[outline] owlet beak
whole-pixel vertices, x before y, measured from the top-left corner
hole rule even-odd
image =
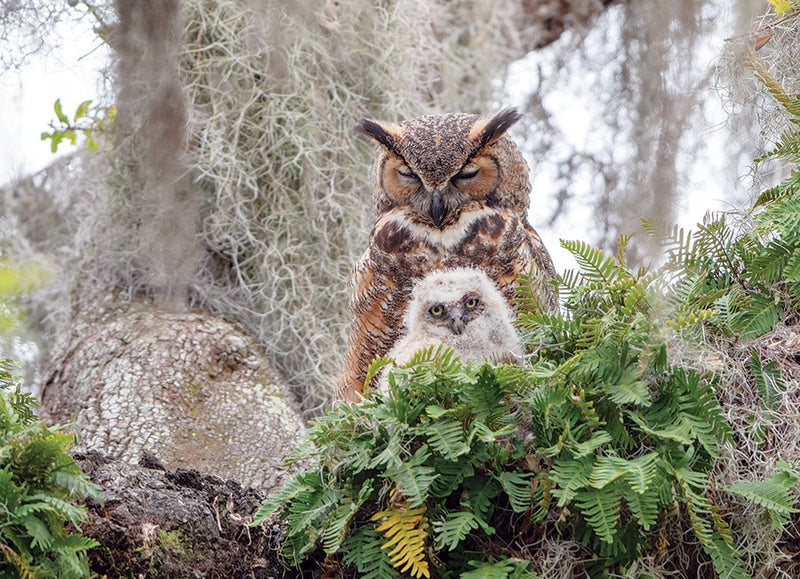
[[[454,334],[459,335],[465,330],[466,324],[460,315],[458,315],[449,319],[448,324],[450,328]]]

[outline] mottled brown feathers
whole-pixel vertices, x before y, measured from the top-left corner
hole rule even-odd
[[[353,271],[350,309],[353,315],[347,356],[339,387],[339,397],[348,400],[360,400],[366,369],[375,357],[386,355],[404,331],[403,317],[415,282],[433,271],[461,267],[479,268],[489,276],[509,304],[513,303],[514,283],[518,275],[532,271],[545,280],[555,275],[550,257],[527,218],[530,190],[528,167],[521,153],[505,132],[522,117],[514,109],[506,109],[490,117],[458,113],[425,116],[395,124],[362,119],[357,131],[374,139],[380,144],[372,175],[373,200],[376,217],[368,247]],[[544,302],[555,305],[554,296],[545,289]]]

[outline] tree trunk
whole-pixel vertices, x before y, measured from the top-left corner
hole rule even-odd
[[[202,313],[168,313],[146,304],[137,303],[121,308],[97,303],[94,318],[78,320],[53,354],[42,396],[44,417],[54,423],[72,422],[80,437],[77,449],[106,452],[132,464],[139,460],[145,450],[155,455],[170,469],[191,468],[269,491],[285,475],[284,458],[305,438],[305,427],[282,381],[253,340],[228,322]]]

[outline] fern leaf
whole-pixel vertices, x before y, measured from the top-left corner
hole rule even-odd
[[[650,406],[651,400],[648,382],[641,380],[625,380],[617,383],[606,383],[603,387],[604,392],[608,395],[613,402],[619,405],[623,405],[630,404],[640,406]]]
[[[582,271],[583,278],[589,282],[605,286],[609,286],[620,278],[624,271],[613,258],[606,257],[603,252],[582,241],[568,241],[562,240],[560,244],[574,256]]]
[[[659,510],[659,503],[657,494],[653,493],[626,493],[624,496],[625,501],[630,509],[639,525],[646,531],[650,529],[657,521]]]
[[[363,525],[351,536],[344,541],[342,548],[344,552],[343,561],[347,564],[355,566],[361,579],[394,579],[400,577],[400,573],[393,566],[391,561],[385,551],[379,547],[385,542],[385,537],[370,525]]]
[[[36,579],[36,573],[37,569],[33,567],[27,562],[11,547],[0,541],[0,551],[5,559],[17,573],[20,579]]]
[[[38,548],[44,550],[48,550],[52,545],[53,539],[48,526],[43,520],[34,515],[20,517],[22,523],[32,539],[31,544],[32,549]]]
[[[464,429],[461,423],[454,419],[447,419],[438,421],[424,427],[424,431],[428,436],[428,441],[432,449],[443,457],[452,460],[454,460],[470,451],[470,447],[466,442]]]
[[[464,485],[465,497],[464,502],[472,511],[477,516],[488,526],[488,523],[494,510],[494,500],[500,493],[502,488],[499,482],[492,478],[487,479],[483,475],[464,479]],[[491,534],[492,531],[487,530],[487,534]]]
[[[358,511],[367,499],[372,495],[374,479],[368,479],[363,482],[355,501],[345,496],[341,501],[339,505],[328,517],[323,524],[322,540],[324,553],[333,554],[339,550],[344,539],[350,523]]]
[[[531,507],[532,498],[531,473],[522,473],[506,471],[499,474],[498,479],[503,489],[508,496],[511,506],[514,511],[519,513],[527,511]]]
[[[711,557],[715,570],[720,577],[729,577],[739,579],[749,578],[740,557],[723,535],[730,535],[730,530],[718,515],[714,517],[714,509],[709,499],[702,494],[708,483],[707,475],[684,467],[673,470],[686,506],[688,516],[694,532],[707,554]],[[723,525],[721,530],[724,534],[720,534],[719,524]]]
[[[697,256],[692,233],[677,225],[672,225],[662,221],[642,218],[641,223],[642,228],[652,237],[660,242],[666,253],[671,268],[681,270],[696,263]]]
[[[593,455],[596,450],[602,446],[612,441],[611,435],[607,432],[603,430],[599,430],[592,434],[592,436],[587,440],[581,443],[573,443],[570,447],[576,458],[580,458]]]
[[[791,489],[774,480],[765,481],[739,481],[729,486],[727,490],[767,509],[773,522],[773,527],[777,530],[781,529],[792,513],[800,512],[794,505],[794,500]]]
[[[782,310],[771,295],[766,295],[752,291],[748,293],[749,301],[730,317],[729,324],[732,330],[740,335],[741,340],[747,340],[755,338],[769,332],[782,317]]]
[[[390,479],[396,483],[402,495],[408,500],[408,504],[410,508],[418,507],[426,501],[431,484],[438,476],[433,467],[424,465],[429,456],[428,447],[422,446],[409,461],[388,467],[381,476]]]
[[[43,502],[50,506],[54,512],[66,520],[74,524],[88,520],[88,514],[85,507],[74,505],[55,496],[41,494],[29,495],[28,500],[32,502]]]
[[[784,271],[785,280],[788,282],[800,282],[800,247],[794,247],[790,258],[789,258]]]
[[[376,513],[370,520],[381,521],[375,529],[382,532],[388,540],[382,545],[380,549],[389,549],[394,547],[388,554],[393,566],[403,573],[410,571],[411,576],[416,578],[423,577],[430,578],[429,564],[425,558],[425,543],[427,536],[428,523],[424,515],[425,509],[424,505],[417,508],[409,509],[404,508],[392,509]]]
[[[253,520],[250,526],[255,526],[267,519],[287,504],[298,495],[301,491],[310,491],[311,487],[300,482],[299,478],[292,478],[270,494],[270,496],[263,500],[253,517]]]
[[[451,551],[456,549],[461,542],[470,532],[479,528],[479,524],[477,519],[473,513],[466,511],[448,513],[446,520],[440,521],[435,521],[433,525],[435,536],[434,540],[437,551],[445,548]]]
[[[469,564],[475,569],[461,573],[459,579],[536,579],[537,575],[529,571],[530,566],[530,562],[509,559],[505,559],[497,562],[486,562],[470,561]]]
[[[589,484],[589,480],[592,470],[593,462],[590,456],[576,460],[567,458],[561,459],[552,467],[549,473],[549,477],[557,486],[551,491],[551,495],[559,499],[557,505],[559,508],[564,506],[568,501],[572,500],[579,489],[586,488]]]
[[[750,372],[753,377],[762,405],[769,410],[777,410],[781,402],[781,394],[785,391],[786,387],[780,369],[775,361],[771,361],[765,364],[762,363],[758,353],[754,350],[751,355],[750,366],[749,365]]]
[[[388,366],[392,365],[392,360],[385,357],[378,357],[369,365],[364,382],[364,393],[366,398],[368,393],[372,391],[372,380],[377,376]]]
[[[622,493],[619,485],[611,484],[602,489],[584,489],[577,492],[574,501],[582,515],[600,540],[610,544],[614,542],[617,524],[620,514],[620,505],[622,497]]]
[[[635,493],[642,494],[647,491],[656,474],[658,453],[652,452],[628,461],[620,457],[599,457],[595,462],[589,481],[590,485],[597,489],[601,489],[619,478],[623,478]]]

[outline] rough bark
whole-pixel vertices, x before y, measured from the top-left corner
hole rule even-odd
[[[95,452],[75,454],[78,464],[104,491],[104,502],[88,501],[90,522],[82,526],[83,534],[98,541],[100,545],[89,552],[90,570],[99,577],[176,578],[269,578],[298,577],[297,570],[287,570],[278,555],[280,529],[263,526],[251,528],[246,525],[265,495],[254,489],[242,487],[237,483],[202,474],[194,470],[179,469],[175,472],[129,464]],[[150,467],[158,467],[150,460]]]
[[[143,451],[150,451],[170,469],[191,468],[265,490],[272,488],[285,475],[284,458],[305,438],[305,427],[281,380],[252,339],[227,322],[203,313],[168,313],[144,304],[132,304],[123,309],[97,303],[96,310],[107,312],[94,319],[76,321],[50,361],[42,397],[44,417],[54,423],[73,423],[80,437],[77,450],[99,450],[131,463],[138,461]]]

